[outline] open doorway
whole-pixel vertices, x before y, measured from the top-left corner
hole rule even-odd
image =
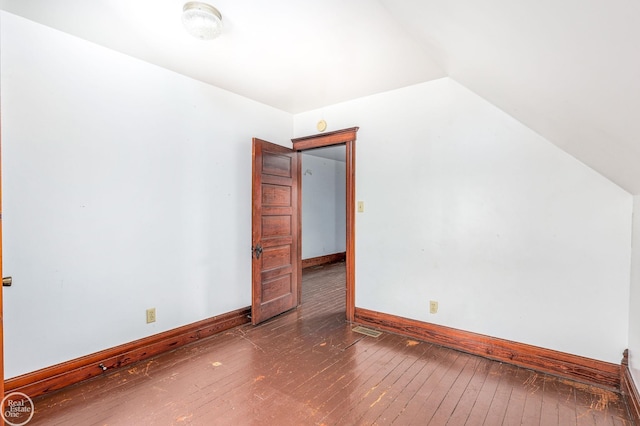
[[[346,190],[346,144],[338,144],[301,151],[300,157],[301,167],[300,185],[301,189],[301,242],[302,276],[301,303],[307,294],[311,294],[315,291],[325,291],[329,294],[335,294],[336,279],[342,280],[338,286],[343,292],[341,306],[345,304],[344,291],[346,287],[346,231],[347,227]],[[323,276],[322,280],[314,279]],[[329,288],[323,289],[323,284]]]
[[[302,262],[300,225],[302,216],[301,207],[301,151],[336,145],[343,146],[345,158],[345,274],[346,278],[345,293],[346,319],[353,322],[355,315],[355,144],[358,127],[293,139],[293,150],[255,138],[252,143],[252,292],[251,321],[255,325],[298,306],[301,296]]]
[[[300,153],[312,149],[339,146],[344,154],[345,162],[345,228],[346,247],[345,274],[346,278],[345,293],[346,317],[347,321],[353,321],[355,316],[355,163],[355,144],[358,127],[346,129],[298,138],[292,140],[294,150]],[[301,181],[303,172],[300,160],[299,164],[298,181]]]
[[[302,227],[302,264],[303,268],[345,259],[346,251],[346,159],[345,144],[341,144],[301,151]]]

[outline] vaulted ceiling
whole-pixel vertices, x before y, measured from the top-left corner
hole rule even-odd
[[[185,0],[0,0],[1,9],[292,113],[296,113],[363,96],[449,76],[533,129],[544,137],[632,193],[640,193],[640,24],[640,2],[633,0],[373,0],[206,0],[223,12],[224,34],[212,41],[201,41],[188,36],[181,27],[180,13]]]

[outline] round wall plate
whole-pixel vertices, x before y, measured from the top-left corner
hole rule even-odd
[[[327,124],[325,120],[320,120],[317,124],[317,130],[321,132],[325,131],[327,127]]]

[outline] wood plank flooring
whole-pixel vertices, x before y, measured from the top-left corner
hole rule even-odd
[[[140,363],[36,399],[36,410],[31,425],[337,425],[632,425],[622,398],[616,393],[481,358],[389,333],[376,338],[353,332],[352,325],[345,322],[344,263],[306,269],[303,274],[303,304],[297,309],[257,326],[245,325]]]

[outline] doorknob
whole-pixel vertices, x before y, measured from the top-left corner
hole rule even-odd
[[[3,277],[2,279],[2,283],[3,287],[7,287],[12,286],[12,277],[10,276],[8,277]]]
[[[261,253],[262,255],[263,250],[262,246],[259,244],[254,247],[252,247],[252,256],[255,255],[256,259],[260,259]]]

